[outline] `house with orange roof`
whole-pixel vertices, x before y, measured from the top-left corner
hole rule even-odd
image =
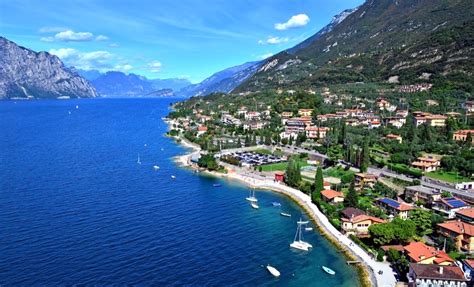
[[[474,130],[459,130],[453,133],[453,140],[458,142],[460,141],[465,142],[467,139],[468,134],[470,133],[471,135],[472,144],[474,144]]]
[[[466,252],[470,254],[474,252],[474,225],[469,223],[464,222],[455,220],[451,220],[453,221],[449,221],[442,223],[438,224],[438,232],[442,235],[450,238],[454,240],[456,248],[460,251]]]
[[[392,199],[388,198],[381,198],[376,201],[375,200],[375,204],[391,216],[396,216],[404,220],[408,219],[408,215],[409,211],[413,209],[413,207],[405,203],[402,203]]]
[[[374,186],[377,181],[377,176],[373,174],[367,173],[356,173],[355,176],[355,188],[356,190],[360,190],[366,187],[372,188]]]
[[[360,215],[354,216],[350,218],[344,218],[346,217],[341,218],[342,224],[342,229],[345,234],[350,235],[354,235],[358,237],[365,237],[369,236],[369,230],[368,232],[369,227],[375,224],[385,223],[386,221],[382,219],[364,214]]]
[[[469,207],[457,211],[455,212],[456,216],[456,218],[464,222],[472,224],[473,222],[474,224],[474,207]]]
[[[327,133],[329,130],[330,129],[326,127],[322,127],[310,126],[308,127],[306,127],[306,137],[309,139],[323,139],[325,138]]]
[[[410,262],[422,264],[428,264],[449,265],[453,265],[454,261],[445,251],[438,250],[434,247],[426,245],[422,242],[411,242],[411,243],[403,247],[405,253],[409,259]]]
[[[387,134],[389,135],[385,136],[385,139],[390,140],[394,140],[400,143],[401,145],[402,141],[402,137],[400,135],[392,134]]]
[[[321,195],[323,200],[328,203],[332,204],[336,204],[344,202],[344,194],[341,192],[329,189],[326,189],[321,191]]]
[[[198,137],[202,135],[207,132],[208,129],[207,126],[201,125],[199,127],[198,125],[197,131],[197,135]]]
[[[420,264],[412,263],[409,265],[408,282],[408,287],[442,286],[443,287],[453,286],[460,287],[467,287],[469,282],[461,268],[457,266],[446,266],[434,264]]]
[[[441,165],[440,160],[430,157],[418,157],[416,161],[412,163],[412,166],[416,168],[420,169],[424,172],[429,172],[436,171],[440,165]]]

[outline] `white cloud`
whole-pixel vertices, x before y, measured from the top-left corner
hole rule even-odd
[[[44,42],[52,42],[54,41],[54,37],[41,37],[40,40]]]
[[[120,46],[116,43],[112,43],[108,45],[109,47],[113,48],[117,48]]]
[[[61,41],[89,41],[93,39],[93,34],[89,32],[75,32],[71,30],[68,30],[57,33],[54,37],[55,39]]]
[[[310,20],[310,18],[305,14],[299,14],[291,17],[287,22],[283,23],[278,23],[274,25],[275,29],[280,30],[288,30],[286,29],[301,27],[307,25]]]
[[[259,44],[261,45],[266,44],[274,45],[288,42],[289,40],[289,38],[285,37],[279,37],[269,36],[265,41],[263,40],[259,40],[258,43]]]
[[[158,61],[154,61],[150,63],[148,63],[148,67],[150,72],[156,73],[160,72],[162,65],[162,63]]]
[[[95,40],[98,41],[106,41],[110,39],[106,36],[104,35],[98,35]]]
[[[119,64],[114,66],[114,70],[119,71],[121,71],[127,73],[134,68],[132,67],[134,66],[132,66],[128,64]]]
[[[46,27],[41,27],[39,30],[40,33],[48,33],[55,32],[53,33],[65,31],[69,29],[62,27],[54,27],[48,26]]]
[[[270,57],[273,56],[273,53],[268,53],[258,56],[259,59],[263,59],[262,60]]]
[[[88,70],[96,69],[102,72],[113,70],[116,68],[120,68],[120,70],[125,71],[129,70],[133,67],[125,63],[116,64],[117,60],[115,56],[107,51],[102,51],[82,52],[72,48],[61,48],[59,49],[52,49],[48,52],[57,56],[68,66],[73,66],[79,69]]]

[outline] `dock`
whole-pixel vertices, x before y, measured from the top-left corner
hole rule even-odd
[[[356,264],[362,263],[362,262],[358,260],[356,261],[346,261],[347,265]]]

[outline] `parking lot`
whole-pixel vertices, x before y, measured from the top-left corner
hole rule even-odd
[[[235,158],[241,162],[242,166],[257,166],[270,164],[279,163],[285,161],[283,158],[277,156],[257,153],[249,151],[242,151],[240,152],[225,153],[221,155],[224,156],[230,156]]]

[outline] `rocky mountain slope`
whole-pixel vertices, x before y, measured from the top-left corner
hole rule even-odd
[[[384,82],[389,81],[410,84],[419,81],[428,81],[440,86],[455,85],[467,91],[472,91],[472,83],[474,40],[474,17],[471,0],[368,0],[354,11],[348,11],[343,19],[325,29],[293,48],[282,52],[266,60],[254,75],[235,90],[239,92],[284,88],[306,88],[334,83],[361,82]]]
[[[24,48],[0,36],[0,99],[19,98],[52,98],[65,97],[76,98],[97,97],[98,93],[90,83],[78,74],[65,66],[59,58],[46,52],[37,52]]]
[[[188,97],[203,95],[217,92],[228,93],[234,90],[238,86],[254,74],[260,67],[263,61],[259,61],[257,62],[248,62],[241,65],[232,67],[216,73],[202,81],[201,83],[197,84],[191,85],[182,89],[177,93],[179,96]]]

